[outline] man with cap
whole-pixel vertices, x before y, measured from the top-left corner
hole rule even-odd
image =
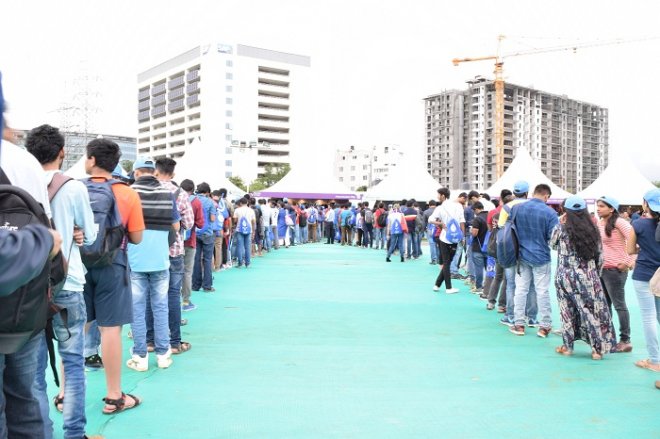
[[[551,188],[545,184],[538,184],[535,189],[533,196],[530,200],[515,207],[516,211],[515,223],[519,244],[519,255],[515,281],[516,285],[514,299],[514,325],[509,331],[516,335],[524,335],[528,317],[526,313],[530,284],[534,285],[537,296],[537,303],[541,317],[540,327],[536,335],[544,339],[549,335],[552,329],[552,318],[549,291],[551,276],[551,258],[549,242],[555,227],[559,224],[556,212],[546,204],[551,195]]]
[[[134,175],[136,180],[132,187],[138,194],[141,200],[145,226],[142,243],[128,245],[128,253],[131,270],[131,279],[133,303],[133,321],[131,325],[134,345],[132,351],[132,358],[126,363],[129,368],[142,372],[148,370],[148,354],[146,340],[146,320],[147,300],[150,303],[153,317],[155,351],[159,368],[168,368],[172,362],[171,358],[168,295],[170,274],[169,241],[170,230],[179,231],[181,218],[173,195],[169,189],[161,184],[155,176],[155,161],[147,157],[139,157],[134,164]]]

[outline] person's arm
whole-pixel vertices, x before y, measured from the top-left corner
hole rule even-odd
[[[6,296],[33,279],[41,273],[47,261],[59,251],[61,246],[61,236],[56,231],[48,229],[41,225],[29,225],[16,232],[0,230],[0,296]]]
[[[626,250],[629,255],[633,255],[638,253],[637,240],[636,233],[633,227],[631,229],[626,245]]]

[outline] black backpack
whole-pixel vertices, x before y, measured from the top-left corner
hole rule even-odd
[[[51,262],[47,261],[40,274],[29,282],[7,296],[0,298],[0,353],[5,354],[16,353],[36,334],[45,328],[48,319],[49,305],[49,286],[51,273]],[[51,224],[42,205],[37,202],[27,191],[12,185],[0,167],[0,224],[4,229],[17,230],[31,224],[40,224],[50,228]]]
[[[386,211],[383,211],[378,217],[377,221],[377,225],[382,228],[386,227],[388,214]]]

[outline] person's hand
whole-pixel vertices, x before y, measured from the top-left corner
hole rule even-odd
[[[49,255],[49,259],[53,259],[61,249],[62,242],[62,238],[60,234],[56,230],[50,229],[49,230],[53,239],[53,246]]]
[[[630,267],[626,264],[624,263],[620,263],[617,265],[617,269],[621,272],[626,272],[628,271]]]
[[[82,246],[84,242],[84,233],[82,229],[76,226],[74,226],[73,235],[73,239],[74,241],[77,246]]]

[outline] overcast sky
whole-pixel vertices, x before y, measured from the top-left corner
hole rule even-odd
[[[239,43],[312,56],[312,67],[315,126],[318,138],[314,139],[315,157],[331,157],[335,148],[393,143],[422,157],[425,142],[423,98],[446,89],[465,88],[465,81],[477,75],[492,77],[492,62],[478,62],[452,67],[451,58],[494,54],[499,34],[504,34],[503,52],[570,44],[660,36],[657,19],[660,8],[655,1],[446,1],[289,0],[249,1],[22,1],[2,1],[0,60],[6,97],[10,105],[9,123],[18,128],[29,128],[45,122],[59,125],[63,121],[57,110],[63,102],[71,102],[87,76],[92,94],[89,99],[99,111],[89,118],[90,129],[109,134],[136,136],[136,93],[137,73],[206,41]],[[504,67],[507,81],[601,105],[610,109],[610,137],[611,159],[629,156],[647,177],[660,181],[660,145],[657,79],[660,72],[660,38],[640,42],[508,59]]]

